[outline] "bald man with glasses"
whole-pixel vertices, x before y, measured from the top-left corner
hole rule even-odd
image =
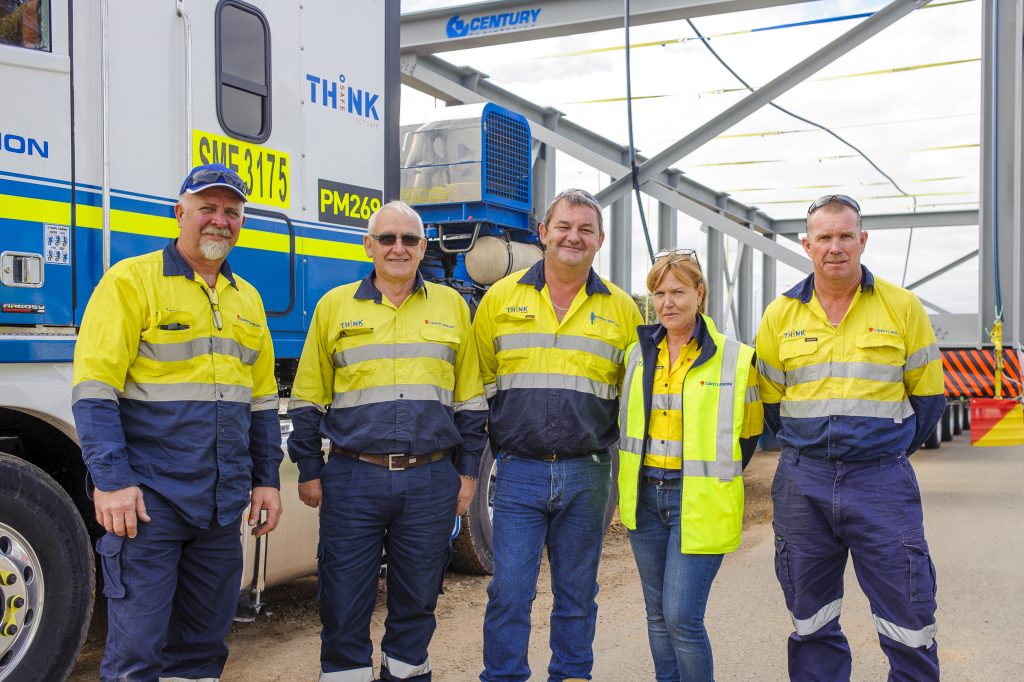
[[[294,426],[287,450],[299,469],[299,496],[306,505],[320,508],[319,600],[322,625],[321,682],[375,680],[369,626],[376,599],[382,551],[387,552],[387,617],[381,647],[380,679],[421,682],[432,678],[427,648],[435,628],[434,610],[450,554],[450,535],[456,516],[465,512],[473,495],[480,457],[484,447],[487,409],[467,304],[454,289],[426,282],[417,270],[427,247],[419,215],[405,203],[394,200],[371,216],[363,243],[374,270],[362,280],[332,289],[317,305],[296,374],[289,410]],[[326,465],[321,448],[322,437],[332,443]]]

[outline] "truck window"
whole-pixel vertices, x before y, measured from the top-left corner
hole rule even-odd
[[[238,0],[222,0],[217,10],[216,64],[218,89],[217,100],[218,117],[224,130],[238,138],[262,143],[269,137],[271,128],[271,100],[270,34],[267,19],[258,8]]]
[[[51,48],[50,39],[50,4],[48,0],[0,0],[0,44],[8,45],[49,52]]]

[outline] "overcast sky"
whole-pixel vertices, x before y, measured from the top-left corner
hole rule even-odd
[[[974,1],[917,10],[783,95],[777,103],[836,131],[866,153],[908,193],[916,195],[917,211],[978,208],[979,184],[981,2]],[[693,180],[728,193],[776,218],[802,218],[809,203],[821,194],[842,192],[858,198],[866,214],[913,212],[916,206],[862,158],[827,134],[766,106],[676,164]],[[539,104],[558,108],[571,120],[624,145],[628,140],[625,102],[591,102],[625,97],[625,63],[622,49],[574,56],[566,53],[622,46],[625,34],[619,30],[438,54],[442,59],[486,72],[494,83]],[[688,39],[663,46],[634,48],[632,52],[633,93],[634,101],[634,134],[638,150],[650,157],[744,97],[746,92],[695,37],[686,21],[632,27],[632,43]],[[752,29],[879,10],[886,2],[825,0],[693,20],[726,62],[754,87],[762,85],[858,24],[860,19],[748,33]],[[977,226],[915,229],[904,281],[912,282],[978,247]],[[977,312],[977,258],[914,291],[954,312]],[[903,282],[909,230],[871,232],[864,261],[875,273],[897,283]],[[577,185],[596,192],[610,179],[565,155],[558,154],[558,189]],[[440,102],[403,87],[402,124],[423,120]],[[648,266],[639,220],[634,218],[633,291],[641,291]],[[696,222],[681,214],[679,246],[693,246],[703,255],[706,241]],[[436,0],[402,0],[403,12],[461,4]],[[782,292],[801,275],[780,264],[777,291]],[[657,238],[657,203],[644,197],[653,240]],[[608,276],[607,242],[596,268]],[[729,240],[729,257],[735,256],[736,244]]]

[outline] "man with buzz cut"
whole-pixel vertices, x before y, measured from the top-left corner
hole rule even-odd
[[[479,678],[485,682],[526,681],[530,676],[528,653],[532,610],[542,553],[546,546],[551,572],[553,607],[551,615],[549,681],[590,679],[597,612],[597,571],[602,548],[611,472],[611,450],[618,441],[618,406],[625,348],[637,340],[637,327],[641,322],[638,307],[628,294],[597,275],[591,266],[605,238],[600,205],[590,193],[575,188],[558,194],[548,207],[539,230],[546,251],[543,259],[527,270],[514,273],[495,283],[482,299],[473,323],[490,410],[489,435],[496,448],[497,475],[493,507],[494,576],[490,584],[484,624],[483,671]]]
[[[194,168],[184,180],[174,212],[181,233],[162,250],[118,262],[103,276],[88,302],[74,352],[73,409],[98,523],[108,532],[97,541],[108,611],[107,641],[99,678],[104,681],[209,680],[220,678],[228,653],[226,643],[241,582],[240,516],[249,504],[248,524],[257,537],[275,529],[281,513],[278,469],[282,456],[273,348],[261,299],[255,288],[232,271],[226,259],[243,229],[247,186],[235,172],[217,163]]]
[[[768,305],[756,339],[761,394],[767,421],[783,445],[773,487],[776,573],[795,627],[788,641],[789,677],[796,681],[849,681],[851,676],[851,649],[839,625],[847,557],[851,555],[859,582],[869,601],[880,644],[890,663],[889,681],[939,680],[935,614],[935,570],[925,538],[920,490],[909,459],[934,428],[945,407],[943,374],[934,332],[921,303],[912,293],[873,275],[860,261],[869,235],[861,227],[860,205],[847,195],[825,195],[810,205],[802,244],[813,265],[813,274]]]
[[[450,554],[450,535],[457,516],[465,512],[473,495],[480,457],[486,442],[485,424],[487,411],[467,304],[453,288],[425,282],[418,269],[427,247],[420,216],[404,202],[391,201],[371,215],[363,244],[374,270],[364,279],[330,290],[317,305],[296,374],[288,411],[295,425],[287,446],[299,469],[299,497],[306,505],[320,508],[319,601],[322,625],[320,682],[361,682],[374,680],[370,623],[376,601],[382,551],[387,553],[387,616],[381,646],[381,679],[423,682],[433,677],[427,649],[436,625],[434,611]],[[323,461],[322,437],[331,441],[328,462]]]

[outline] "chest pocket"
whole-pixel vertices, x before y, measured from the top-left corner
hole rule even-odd
[[[241,361],[243,365],[250,366],[254,364],[258,358],[261,346],[263,331],[252,327],[245,323],[237,323],[232,326],[231,334],[236,347],[229,350],[227,354],[236,355]]]
[[[865,333],[858,336],[856,342],[858,354],[862,354],[862,361],[895,366],[903,366],[906,361],[906,348],[902,338],[895,335],[872,333]]]
[[[334,365],[338,369],[358,364],[366,360],[372,359],[370,348],[362,349],[360,348],[368,345],[375,330],[371,327],[361,326],[342,329],[330,348]]]
[[[138,350],[139,368],[146,374],[164,375],[173,372],[187,371],[194,366],[197,349],[194,341],[198,332],[194,315],[186,311],[176,311],[158,310],[152,325],[142,331]],[[145,380],[140,375],[139,380]]]
[[[589,324],[584,327],[584,337],[588,346],[589,355],[582,355],[580,359],[586,358],[589,373],[601,366],[601,381],[608,383],[618,383],[620,370],[624,360],[625,335],[621,328],[611,324],[599,322],[595,324]],[[595,357],[608,361],[604,363],[594,364]]]
[[[812,363],[813,356],[818,352],[819,342],[815,337],[800,337],[796,338],[783,340],[779,347],[779,355],[784,371],[808,365]]]

